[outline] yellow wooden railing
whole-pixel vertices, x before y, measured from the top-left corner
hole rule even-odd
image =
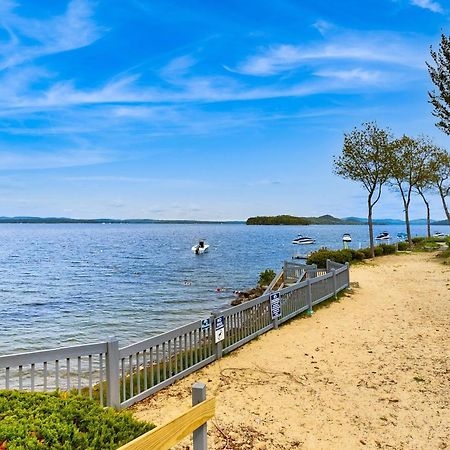
[[[168,450],[189,435],[193,433],[194,450],[207,450],[207,435],[206,422],[215,416],[215,398],[206,400],[206,386],[201,383],[194,383],[192,397],[194,406],[184,413],[166,424],[150,431],[119,448],[119,450]]]

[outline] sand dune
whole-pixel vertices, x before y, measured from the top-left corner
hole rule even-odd
[[[299,318],[278,329],[270,332],[226,357],[135,406],[133,410],[136,417],[162,424],[190,406],[190,386],[195,380],[207,383],[208,394],[217,397],[218,407],[215,419],[209,423],[209,444],[212,449],[350,449],[354,448],[445,449],[450,445],[450,267],[441,265],[431,254],[403,254],[387,256],[351,269],[351,281],[359,284],[352,293],[316,311],[312,317]],[[187,440],[178,448],[186,448],[191,442]]]

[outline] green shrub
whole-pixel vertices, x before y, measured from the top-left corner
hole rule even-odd
[[[425,240],[427,239],[424,237],[413,237],[412,240],[413,243],[416,244],[420,243]]]
[[[321,249],[315,252],[314,252],[310,255],[309,256],[307,260],[307,264],[316,264],[318,268],[325,268],[327,259],[334,260],[335,255],[336,251],[324,249]]]
[[[258,282],[259,286],[268,286],[272,281],[275,278],[276,274],[272,269],[266,269],[266,270],[260,273]]]
[[[370,258],[372,257],[371,252],[371,251],[370,247],[368,247],[360,250],[364,253],[365,257],[366,258]]]
[[[364,251],[362,250],[357,250],[359,251],[355,251],[353,255],[353,260],[361,261],[365,259],[366,259],[366,255]]]
[[[396,246],[391,244],[382,244],[378,247],[380,247],[383,249],[383,253],[384,255],[393,254],[396,252]]]
[[[409,249],[409,243],[407,242],[398,242],[398,250],[401,251],[405,251]]]
[[[30,450],[79,450],[83,449],[98,450],[116,449],[153,428],[153,424],[139,422],[132,418],[131,413],[117,412],[110,408],[104,408],[94,401],[84,397],[62,393],[35,393],[11,391],[0,391],[0,447],[9,450],[25,449]]]
[[[384,254],[383,249],[383,247],[381,246],[376,246],[374,250],[374,251],[376,257],[381,256]]]
[[[312,253],[307,260],[307,264],[316,264],[320,268],[325,268],[327,259],[329,259],[332,261],[343,264],[347,262],[351,262],[353,258],[353,251],[349,249],[335,250],[322,249]]]

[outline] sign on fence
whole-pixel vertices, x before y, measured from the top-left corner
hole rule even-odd
[[[272,320],[273,320],[282,316],[281,307],[281,297],[279,292],[270,294],[270,300],[271,314]]]
[[[215,319],[215,343],[217,343],[223,341],[225,336],[224,324],[225,320],[224,316],[220,316]]]
[[[204,330],[209,329],[210,327],[210,320],[208,317],[207,319],[203,319],[201,323],[201,329]]]

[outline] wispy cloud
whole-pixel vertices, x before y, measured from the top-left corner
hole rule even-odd
[[[114,158],[111,153],[103,150],[73,150],[69,149],[64,151],[62,150],[56,152],[52,151],[35,151],[31,153],[6,151],[0,150],[0,170],[18,170],[41,169],[49,169],[69,167],[95,165],[113,160]]]
[[[417,6],[421,8],[429,10],[436,13],[444,13],[444,9],[443,8],[437,1],[431,0],[410,0],[410,3],[415,6]]]
[[[359,68],[356,68],[347,70],[327,69],[321,70],[315,72],[315,76],[337,79],[348,82],[351,81],[355,81],[367,83],[376,83],[382,80],[383,76],[382,72],[377,70],[367,70]]]
[[[319,31],[320,34],[324,35],[335,27],[332,23],[322,19],[320,19],[315,22],[314,22],[312,26]]]
[[[15,2],[7,1],[2,4],[0,9],[1,17],[0,27],[8,34],[8,40],[0,45],[0,70],[4,70],[41,57],[84,47],[93,43],[101,36],[103,30],[94,23],[93,16],[93,9],[91,3],[87,0],[72,0],[68,5],[66,12],[62,15],[45,19],[38,19],[21,17],[14,12],[18,6]]]
[[[271,76],[319,62],[334,61],[360,61],[392,64],[416,68],[424,66],[423,58],[413,39],[405,38],[400,35],[381,32],[366,33],[347,32],[335,35],[322,43],[315,43],[307,45],[280,44],[261,49],[258,53],[250,56],[235,67],[225,66],[227,70],[247,75],[260,76]]]

